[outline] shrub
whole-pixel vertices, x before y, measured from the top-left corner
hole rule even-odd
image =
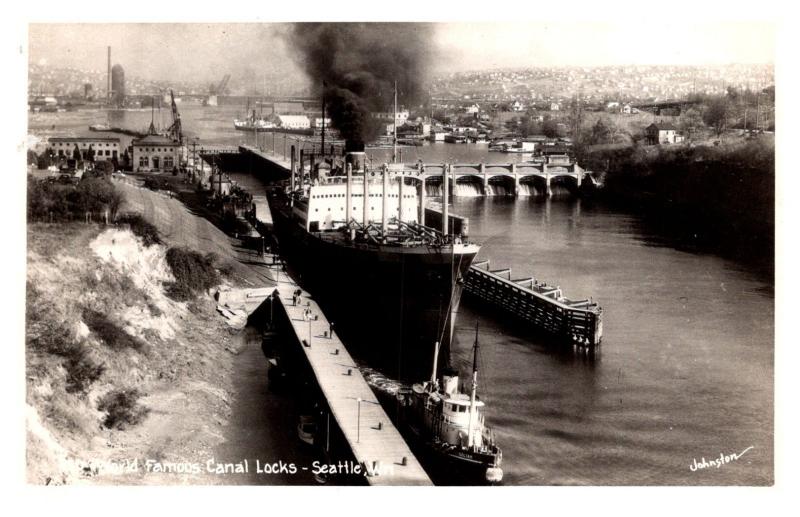
[[[178,301],[185,301],[191,299],[197,294],[219,284],[220,280],[217,272],[214,268],[211,257],[204,256],[194,251],[184,248],[173,248],[167,250],[166,259],[176,280],[167,286],[167,294],[172,298]]]
[[[140,215],[135,213],[131,213],[123,215],[117,219],[117,222],[128,225],[131,231],[137,236],[142,239],[144,246],[148,247],[162,243],[158,229],[152,224]]]
[[[116,324],[111,321],[105,314],[94,310],[86,309],[83,313],[83,320],[87,327],[103,341],[108,347],[119,350],[129,348],[139,351],[143,350],[145,345],[141,340],[129,334]]]
[[[107,368],[102,364],[97,364],[92,358],[85,347],[81,345],[76,345],[71,348],[66,360],[63,365],[67,373],[66,380],[66,391],[70,393],[81,393],[86,391],[90,385],[100,378]]]
[[[130,425],[135,425],[141,422],[149,412],[149,409],[137,403],[142,394],[135,388],[129,389],[114,389],[103,396],[99,401],[97,406],[98,410],[106,412],[107,414],[103,422],[104,426],[110,429],[117,429],[121,430]]]
[[[77,217],[82,218],[86,212],[99,213],[107,209],[113,218],[122,204],[124,199],[107,178],[90,177],[87,175],[77,186],[56,184],[41,180],[29,178],[28,185],[28,219],[46,219],[51,217],[56,220],[63,220]]]

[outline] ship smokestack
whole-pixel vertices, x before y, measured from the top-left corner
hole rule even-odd
[[[364,173],[366,169],[366,161],[365,144],[361,141],[347,140],[345,144],[345,163],[352,165],[353,172],[358,173]]]

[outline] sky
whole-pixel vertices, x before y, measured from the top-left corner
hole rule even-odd
[[[436,23],[431,50],[434,56],[431,72],[444,72],[517,67],[571,65],[582,66],[626,64],[677,64],[696,65],[736,63],[770,63],[774,61],[775,47],[774,26],[767,22],[711,22],[671,24],[628,21],[528,22],[478,22]],[[112,62],[122,64],[128,74],[149,79],[218,81],[225,72],[235,76],[264,75],[259,70],[296,72],[292,57],[281,36],[289,26],[282,23],[263,24],[241,23],[211,24],[196,23],[186,24],[58,24],[30,24],[29,29],[29,57],[32,62],[104,70],[106,63],[106,46],[112,46]]]

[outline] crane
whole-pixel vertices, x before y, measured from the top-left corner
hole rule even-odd
[[[212,93],[215,94],[219,95],[223,95],[224,93],[231,76],[230,74],[226,74],[220,82]]]
[[[183,143],[183,138],[181,120],[175,100],[173,90],[170,88],[170,93],[172,117],[172,123],[167,130],[167,134],[182,145]]]

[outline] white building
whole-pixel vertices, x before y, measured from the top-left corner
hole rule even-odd
[[[321,117],[315,117],[313,123],[313,127],[316,128],[320,128],[320,130],[323,126],[323,118]],[[325,117],[324,120],[324,125],[327,129],[331,127],[331,120],[329,117]]]
[[[291,129],[309,129],[311,126],[311,121],[307,116],[303,115],[277,115],[280,122],[280,126],[284,128]]]
[[[476,114],[480,112],[480,106],[477,104],[473,104],[469,106],[467,106],[464,110],[466,114]]]
[[[94,159],[98,161],[116,159],[120,159],[120,139],[108,137],[52,137],[48,139],[48,148],[54,156],[72,158],[76,145],[79,150],[83,159],[88,159],[88,155],[90,148],[94,153]]]
[[[383,121],[388,121],[389,124],[393,123],[393,119],[397,126],[401,126],[407,122],[409,118],[409,111],[407,110],[397,111],[396,115],[392,112],[373,112],[372,116]]]
[[[141,139],[133,140],[132,146],[133,151],[132,156],[132,165],[134,171],[151,172],[171,172],[175,168],[179,166],[180,144],[176,141],[162,135],[153,134],[149,134]]]

